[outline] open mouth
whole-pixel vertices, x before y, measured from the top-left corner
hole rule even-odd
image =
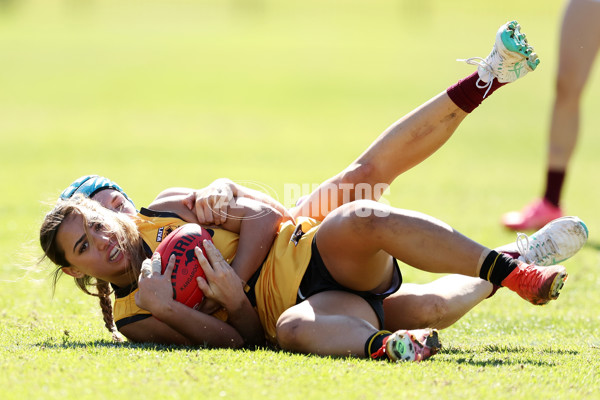
[[[112,262],[118,259],[121,254],[122,254],[121,249],[117,246],[113,244],[111,249],[109,253],[109,261]]]

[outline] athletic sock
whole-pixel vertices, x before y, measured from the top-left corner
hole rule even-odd
[[[454,103],[465,112],[470,113],[481,104],[484,99],[484,96],[488,97],[498,88],[506,84],[507,83],[500,83],[497,79],[493,79],[491,87],[486,95],[487,88],[481,88],[477,87],[477,82],[479,79],[478,71],[463,79],[458,81],[455,85],[450,86],[447,90],[447,93]]]
[[[501,282],[520,264],[520,261],[516,260],[505,254],[496,252],[492,249],[485,259],[483,263],[479,274],[480,278],[488,281],[495,285],[501,286]]]
[[[513,259],[518,259],[520,255],[520,253],[516,252],[511,252],[503,251],[502,254],[506,255]],[[490,298],[494,296],[495,294],[502,286],[495,284],[493,284],[493,288],[491,292],[486,298]]]
[[[390,331],[382,330],[371,335],[367,340],[365,344],[365,355],[375,360],[387,360],[388,357],[385,351],[385,346],[387,339],[392,334]]]
[[[543,198],[552,204],[557,207],[559,207],[560,198],[561,192],[563,186],[565,175],[565,170],[548,170],[547,173],[546,190]]]

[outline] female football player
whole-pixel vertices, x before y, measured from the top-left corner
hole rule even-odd
[[[499,65],[525,65],[522,76],[537,66],[537,58],[520,33],[517,23],[508,23],[499,30],[494,50],[487,59],[480,61],[478,73],[463,80],[393,125],[354,164],[311,195],[292,215],[307,214],[316,218],[297,218],[298,227],[289,220],[276,227],[272,221],[281,219],[282,213],[265,204],[238,204],[236,217],[246,217],[267,211],[272,217],[266,225],[279,231],[267,258],[250,282],[262,325],[268,337],[286,349],[321,354],[367,356],[418,360],[429,357],[438,348],[437,333],[430,331],[416,332],[398,331],[393,334],[377,329],[384,327],[382,300],[400,288],[401,276],[395,258],[421,269],[433,272],[458,273],[508,287],[535,304],[543,304],[556,297],[567,274],[563,266],[540,267],[523,263],[490,250],[472,241],[431,217],[373,202],[378,198],[360,199],[354,192],[348,203],[330,189],[338,183],[389,183],[399,174],[424,159],[448,139],[463,118],[504,82],[516,79],[514,68],[497,69]],[[156,222],[162,215],[135,216],[137,226],[125,215],[111,213],[80,197],[59,203],[47,216],[41,231],[42,246],[47,256],[60,266],[60,270],[77,278],[83,287],[92,279],[113,284],[116,294],[134,291],[141,260],[159,244],[143,232],[145,228],[152,232],[197,218],[196,213],[187,207],[180,192],[179,208],[160,198],[151,207],[159,211],[167,205],[183,219]],[[137,309],[129,302],[121,332],[132,340],[236,347],[257,337],[254,320],[240,283],[220,292],[218,282],[233,282],[226,260],[234,255],[237,238],[223,231],[212,238],[223,256],[206,242],[210,263],[197,252],[209,282],[200,280],[199,285],[209,298],[212,294],[229,312],[229,324],[174,302],[164,275],[149,271],[140,276]],[[245,235],[239,219],[227,218],[228,228],[240,234],[240,244]],[[341,329],[348,334],[332,342],[330,336]],[[486,294],[490,294],[492,286],[486,283]],[[407,152],[392,152],[393,147]],[[157,318],[148,318],[149,312]]]

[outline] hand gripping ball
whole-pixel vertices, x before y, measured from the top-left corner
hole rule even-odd
[[[212,240],[210,233],[199,225],[190,223],[182,226],[170,233],[160,244],[156,250],[161,256],[162,264],[162,268],[161,272],[164,273],[166,266],[171,255],[175,253],[176,259],[171,277],[174,299],[179,302],[192,308],[200,304],[204,296],[197,284],[196,277],[205,277],[204,273],[194,252],[195,247],[199,247],[206,257],[206,253],[202,245],[203,240]]]

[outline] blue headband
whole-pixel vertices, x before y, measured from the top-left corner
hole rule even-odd
[[[90,198],[100,191],[106,189],[113,189],[119,191],[129,201],[135,206],[133,202],[117,184],[107,178],[96,175],[87,175],[76,180],[64,190],[60,196],[61,199],[65,200],[71,198],[74,194],[79,193],[86,197]]]

